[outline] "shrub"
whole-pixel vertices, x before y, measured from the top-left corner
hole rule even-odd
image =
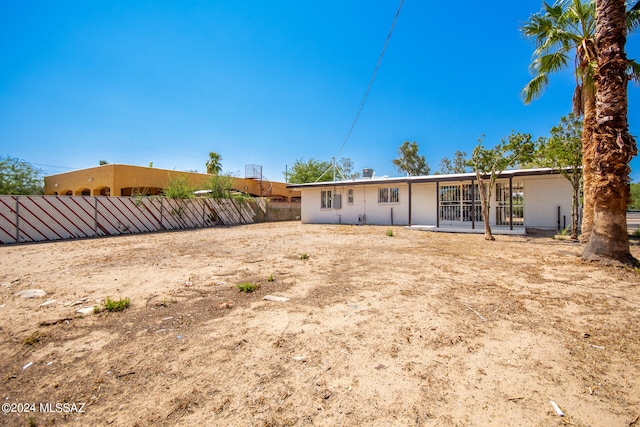
[[[119,312],[124,310],[129,307],[130,303],[130,298],[121,298],[118,300],[113,300],[109,297],[107,297],[104,304],[106,310],[110,312]]]
[[[240,292],[248,293],[252,292],[257,289],[258,289],[259,286],[253,283],[249,282],[244,282],[246,283],[241,283],[237,284],[237,287]]]
[[[168,181],[167,185],[163,189],[163,193],[165,197],[173,199],[185,199],[194,197],[194,192],[195,188],[190,184],[188,179],[186,175],[169,175]]]
[[[207,197],[216,198],[230,198],[234,181],[234,177],[230,175],[213,175],[204,185],[205,189],[210,191]]]
[[[309,258],[309,255],[306,253],[302,253],[304,254],[300,255],[300,259],[301,259],[305,260]]]
[[[394,235],[393,229],[389,228],[390,229],[387,229],[386,235],[389,237],[393,237]]]
[[[43,338],[43,335],[38,331],[34,331],[34,332],[23,340],[23,344],[31,346],[41,341],[41,338]]]

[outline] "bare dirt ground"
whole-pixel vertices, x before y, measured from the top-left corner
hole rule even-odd
[[[193,425],[284,426],[292,425],[369,426],[487,426],[625,426],[640,425],[640,271],[581,263],[579,245],[546,237],[497,236],[497,242],[484,242],[483,236],[423,232],[394,226],[394,237],[387,237],[387,227],[270,223],[245,226],[87,240],[0,247],[0,399],[3,404],[2,425],[153,426]],[[105,298],[129,297],[132,305],[123,312],[80,315],[77,309],[102,305]],[[43,289],[45,297],[26,299],[14,295],[25,289]],[[257,291],[245,295],[235,286],[245,281],[261,285]],[[263,300],[264,295],[287,296],[287,302]],[[555,401],[566,416],[559,418],[549,401]],[[631,252],[640,259],[640,248],[635,240]]]

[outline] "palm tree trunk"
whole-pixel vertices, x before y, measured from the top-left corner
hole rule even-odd
[[[589,239],[593,225],[594,209],[593,187],[594,173],[592,167],[595,155],[595,146],[593,137],[596,121],[596,97],[594,88],[590,85],[583,85],[583,106],[584,116],[582,136],[583,168],[582,172],[583,176],[583,203],[581,233],[580,240],[585,244]]]
[[[626,218],[626,209],[630,198],[629,177],[630,170],[629,162],[637,152],[636,142],[628,132],[627,109],[627,59],[624,50],[626,39],[626,21],[625,0],[596,0],[596,42],[598,57],[596,80],[597,90],[597,100],[596,125],[594,135],[595,154],[591,166],[593,170],[594,219],[591,234],[583,254],[583,260],[609,262],[614,261],[629,265],[638,265],[638,261],[630,255]]]

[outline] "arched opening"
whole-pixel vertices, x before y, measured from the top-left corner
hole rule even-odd
[[[72,196],[73,194],[74,193],[70,190],[64,190],[66,191],[61,191],[60,194],[66,196]]]
[[[110,188],[108,187],[103,187],[96,190],[99,190],[98,193],[101,196],[110,196]]]
[[[91,190],[87,188],[83,188],[85,189],[80,190],[80,195],[83,196],[90,196],[91,194]]]

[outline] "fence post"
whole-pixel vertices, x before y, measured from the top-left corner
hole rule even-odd
[[[98,235],[98,200],[96,196],[94,199],[94,237],[97,237]]]
[[[19,243],[20,230],[19,217],[19,196],[16,196],[16,235],[15,240],[16,238],[16,243]]]

